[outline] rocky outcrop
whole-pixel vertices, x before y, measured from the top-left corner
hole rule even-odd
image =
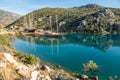
[[[38,75],[38,71],[36,70],[31,72],[31,76],[30,80],[37,80]],[[39,80],[39,79],[38,78],[38,80]]]
[[[86,20],[82,20],[77,28],[79,30],[84,31],[84,26],[88,25],[87,24],[87,21]]]
[[[80,23],[78,27],[77,28],[78,31],[86,32],[93,33],[100,33],[107,34],[115,32],[115,33],[119,33],[120,31],[119,26],[118,22],[119,24],[118,20],[116,23],[114,20],[111,19],[114,19],[116,17],[114,13],[113,13],[111,9],[105,8],[101,10],[96,12],[96,13],[91,14],[87,16],[85,16],[80,19]]]
[[[102,6],[95,4],[88,4],[84,6],[79,7],[82,8],[104,8]]]
[[[120,24],[118,23],[110,23],[109,21],[108,26],[109,30],[114,33],[116,34],[116,33],[120,34]]]
[[[103,17],[107,17],[114,18],[115,16],[115,14],[109,9],[104,9],[101,11],[97,13],[99,14]]]
[[[51,71],[51,69],[46,65],[42,65],[41,68],[41,70],[48,70],[46,71],[50,73]]]
[[[12,68],[16,68],[15,69],[19,75],[21,75],[23,77],[27,77],[27,76],[29,72],[28,71],[28,67],[23,64],[18,63],[13,57],[10,53],[2,53],[2,54],[8,62]]]
[[[14,56],[13,56],[9,53],[1,53],[0,56],[2,55],[2,58],[4,58],[4,61],[0,59],[0,68],[2,68],[2,69],[6,67],[7,66],[8,66],[15,70],[18,75],[20,76],[20,80],[98,80],[98,76],[88,76],[84,74],[82,75],[77,75],[79,74],[72,75],[66,72],[62,69],[59,68],[59,69],[52,66],[43,65],[39,65],[33,66],[29,65],[27,66],[23,64],[18,62],[15,58]],[[12,78],[11,80],[13,80]]]
[[[13,57],[15,56],[13,56],[9,53],[1,53],[0,55],[2,55],[5,60],[6,61],[0,60],[0,67],[3,68],[7,66],[5,65],[9,66],[15,70],[17,74],[21,76],[21,79],[23,79],[23,78],[27,80],[66,80],[73,79],[71,80],[75,79],[71,76],[67,76],[70,75],[63,70],[61,69],[56,69],[51,67],[51,69],[49,66],[45,65],[39,65],[39,66],[37,65],[32,67],[31,65],[29,66],[25,66],[27,65],[17,62],[17,60]]]

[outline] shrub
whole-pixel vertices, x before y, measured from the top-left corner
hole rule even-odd
[[[92,60],[90,60],[87,64],[83,64],[84,70],[84,71],[89,72],[91,72],[92,75],[94,71],[95,72],[99,71],[99,68],[97,64]]]
[[[40,62],[40,59],[39,58],[34,56],[35,55],[29,54],[25,54],[19,53],[17,56],[19,60],[26,64],[35,65]]]

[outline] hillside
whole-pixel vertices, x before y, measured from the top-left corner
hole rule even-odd
[[[72,8],[81,9],[81,8],[88,9],[99,9],[97,8],[101,9],[99,8],[105,8],[100,5],[94,4],[86,4],[88,5],[84,5],[79,7],[74,7]]]
[[[52,25],[55,32],[56,30],[56,20],[55,15],[59,16],[58,17],[59,28],[59,32],[72,32],[70,33],[76,32],[80,32],[97,33],[120,33],[120,9],[110,8],[103,7],[95,4],[89,4],[87,5],[78,7],[68,8],[43,8],[32,12],[24,16],[20,19],[9,25],[6,27],[11,27],[11,26],[18,29],[20,27],[24,29],[26,26],[24,24],[24,20],[26,17],[27,21],[25,22],[29,23],[29,16],[33,15],[33,18],[31,18],[33,21],[34,26],[41,29],[41,28],[45,30],[50,30],[50,18],[48,17],[52,16]],[[28,24],[27,26],[29,26]]]
[[[20,15],[13,13],[2,10],[0,10],[0,24],[4,25],[5,26],[13,22],[19,18],[20,18]]]
[[[113,11],[111,10],[113,9],[104,8],[106,9],[103,9],[99,11],[98,11],[95,13],[85,16],[84,16],[80,19],[80,23],[78,27],[77,27],[79,31],[82,31],[92,33],[120,33],[120,16],[117,14],[115,14],[116,10],[115,12]]]

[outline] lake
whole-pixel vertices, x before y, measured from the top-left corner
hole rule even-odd
[[[84,72],[83,68],[83,64],[85,64],[90,60],[94,60],[94,61],[100,68],[100,72],[96,72],[96,73],[101,79],[102,80],[108,80],[109,76],[113,76],[113,78],[116,74],[119,78],[120,76],[120,35],[110,35],[90,34],[70,34],[66,35],[61,38],[51,38],[40,36],[30,36],[20,37],[13,41],[12,44],[18,52],[29,53],[34,54],[34,55],[39,57],[42,60],[50,63],[55,65],[59,65],[64,69],[70,72],[73,72],[85,74],[91,74],[89,73]]]

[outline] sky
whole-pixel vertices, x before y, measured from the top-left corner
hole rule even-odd
[[[37,9],[43,8],[46,7],[53,7],[51,8],[58,7],[65,8],[69,8],[77,6],[82,6],[88,4],[96,4],[106,7],[120,8],[120,0],[0,0],[0,9],[7,11],[16,13],[22,15],[24,15],[28,13]]]

